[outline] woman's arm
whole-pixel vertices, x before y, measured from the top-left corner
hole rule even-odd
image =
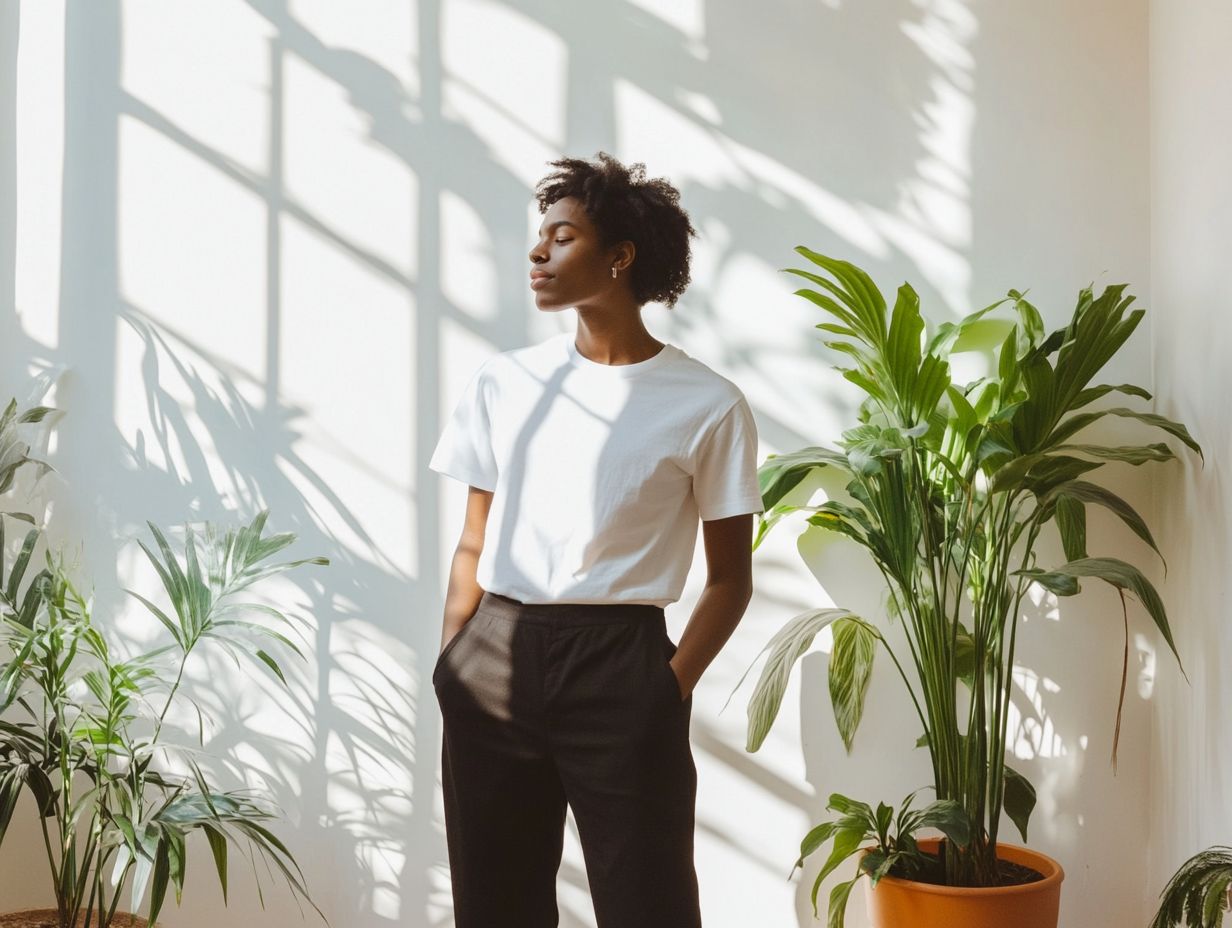
[[[689,695],[704,672],[738,625],[752,596],[751,567],[753,512],[702,522],[702,526],[707,567],[707,581],[670,662],[677,676],[683,699]]]
[[[483,593],[476,580],[477,563],[483,548],[487,520],[493,497],[493,492],[469,486],[466,511],[462,533],[452,560],[444,608],[441,650],[475,613]]]

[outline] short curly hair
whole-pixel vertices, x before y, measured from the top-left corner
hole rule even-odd
[[[606,152],[600,151],[590,160],[564,157],[548,163],[557,170],[541,179],[536,185],[535,194],[541,214],[561,198],[574,197],[580,201],[587,215],[596,226],[605,247],[627,240],[634,244],[637,253],[631,268],[631,286],[637,302],[661,302],[671,309],[690,283],[690,236],[697,236],[688,215],[679,205],[680,192],[664,178],[646,179],[644,163],[636,162],[626,166]]]

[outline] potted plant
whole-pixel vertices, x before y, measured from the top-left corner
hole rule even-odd
[[[1220,928],[1224,920],[1224,914],[1232,905],[1232,847],[1218,846],[1203,850],[1186,861],[1173,876],[1161,894],[1161,902],[1149,928],[1177,928],[1183,924],[1193,928]]]
[[[132,874],[131,911],[137,913],[149,889],[148,922],[154,925],[170,882],[179,904],[186,872],[186,840],[193,830],[205,833],[226,901],[229,845],[244,839],[278,868],[293,889],[325,917],[309,897],[293,855],[264,824],[278,814],[244,790],[218,790],[192,756],[203,751],[169,742],[162,725],[177,698],[190,655],[213,645],[225,648],[238,663],[241,655],[286,684],[280,664],[258,644],[260,638],[272,639],[304,657],[299,648],[276,628],[250,621],[257,614],[289,625],[290,619],[276,607],[243,600],[243,592],[266,578],[305,564],[328,564],[324,557],[272,563],[271,558],[294,541],[294,534],[263,535],[268,513],[262,510],[247,526],[222,531],[207,522],[200,535],[186,525],[182,563],[163,532],[149,524],[158,551],[139,543],[158,574],[171,606],[170,611],[130,590],[168,632],[173,643],[122,660],[92,620],[92,601],[78,590],[62,555],[46,550],[44,568],[27,578],[41,532],[31,528],[10,560],[4,537],[6,511],[0,518],[0,828],[1,843],[23,788],[35,799],[57,908],[0,915],[0,925],[58,928],[145,924],[118,908],[125,881]],[[13,404],[0,421],[0,491],[11,485],[9,465],[31,462],[14,435],[18,423],[36,421],[46,409],[17,415]],[[180,755],[192,775],[177,775],[154,762],[159,753]],[[204,748],[204,725],[197,738]]]
[[[1078,594],[1082,579],[1102,580],[1141,602],[1172,651],[1176,652],[1163,604],[1147,576],[1127,561],[1087,553],[1086,506],[1104,506],[1158,553],[1151,531],[1129,502],[1088,478],[1109,461],[1137,465],[1174,458],[1166,443],[1115,447],[1083,440],[1078,433],[1106,417],[1124,417],[1162,431],[1202,454],[1183,424],[1123,406],[1094,409],[1090,405],[1113,392],[1149,400],[1149,392],[1132,384],[1091,384],[1096,374],[1123,345],[1143,317],[1119,284],[1096,295],[1083,288],[1069,324],[1049,334],[1036,308],[1018,291],[964,318],[927,331],[915,290],[903,283],[891,308],[863,269],[800,246],[795,250],[822,270],[784,269],[816,285],[796,291],[831,317],[816,326],[832,337],[824,343],[852,360],[838,371],[864,393],[856,426],[844,432],[837,448],[811,447],[768,457],[758,470],[764,506],[753,548],[788,514],[806,512],[808,524],[839,532],[865,548],[884,579],[889,617],[901,623],[901,642],[895,647],[875,624],[844,609],[812,609],[793,618],[766,644],[770,652],[748,706],[747,751],[757,751],[774,721],[792,668],[823,627],[834,634],[827,679],[837,725],[848,751],[860,721],[874,655],[884,648],[905,687],[930,757],[937,806],[928,815],[900,813],[899,830],[889,833],[894,809],[830,797],[839,818],[815,827],[803,841],[797,865],[828,841],[833,848],[812,889],[815,914],[819,883],[849,856],[859,854],[856,876],[830,894],[830,924],[841,926],[848,896],[859,877],[867,873],[874,925],[898,925],[892,907],[907,893],[913,925],[1055,925],[1062,871],[1055,860],[999,842],[1003,810],[1025,840],[1036,793],[1027,779],[1004,762],[1020,602],[1031,583],[1062,597]],[[952,382],[949,355],[997,319],[989,315],[1005,304],[1013,313],[995,355],[995,374],[964,384]],[[848,495],[813,505],[788,495],[818,467],[843,474]],[[1066,563],[1047,569],[1037,565],[1036,543],[1050,523],[1059,530]],[[916,841],[917,830],[938,827],[943,837]],[[1117,732],[1128,660],[1128,617]]]

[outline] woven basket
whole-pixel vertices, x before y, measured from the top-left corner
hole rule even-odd
[[[53,908],[29,909],[0,915],[0,928],[58,928],[59,924],[57,910]],[[112,928],[149,928],[146,919],[117,911],[111,922]],[[79,925],[84,923],[84,915],[79,921]],[[96,923],[96,919],[91,922],[92,928]],[[161,928],[160,924],[156,923],[155,928]]]

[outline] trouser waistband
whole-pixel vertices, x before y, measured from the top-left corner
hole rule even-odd
[[[634,623],[663,618],[665,614],[664,607],[652,604],[636,603],[524,603],[508,596],[490,591],[484,591],[478,609],[500,618],[545,625],[597,625],[617,623]]]

